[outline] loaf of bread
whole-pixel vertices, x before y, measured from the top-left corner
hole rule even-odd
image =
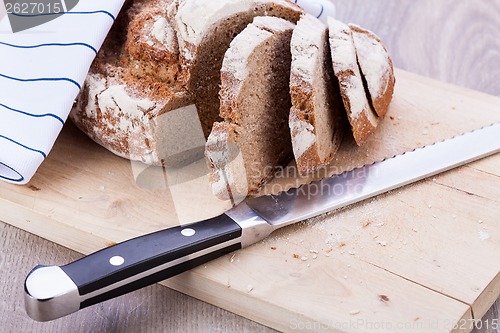
[[[290,88],[290,92],[293,105],[291,109],[289,119],[294,155],[299,173],[304,176],[329,164],[340,146],[345,130],[345,110],[343,106],[338,82],[333,72],[331,54],[328,39],[328,28],[313,16],[307,14],[299,20],[293,34],[291,45],[292,58]]]
[[[123,9],[92,67],[77,102],[70,115],[74,123],[92,139],[117,155],[149,164],[158,165],[186,163],[203,155],[204,144],[214,122],[219,120],[219,99],[220,71],[224,54],[233,38],[258,16],[276,16],[295,23],[304,11],[289,0],[221,0],[217,1],[195,0],[128,0]]]
[[[339,146],[349,122],[355,141],[360,145],[365,142],[388,111],[395,83],[392,61],[380,39],[370,31],[331,19],[326,26],[289,0],[128,0],[92,66],[78,99],[70,116],[74,123],[92,139],[119,156],[153,165],[179,166],[201,158],[205,154],[212,172],[211,179],[214,191],[219,197],[234,199],[256,193],[263,184],[272,178],[276,167],[285,166],[294,154],[300,175],[307,175],[330,163]]]
[[[289,89],[290,66],[291,62],[290,41],[295,25],[283,19],[271,17],[256,17],[232,42],[224,57],[221,73],[222,82],[220,92],[220,115],[225,121],[215,123],[206,145],[206,154],[212,170],[212,185],[214,193],[219,197],[235,201],[257,191],[265,182],[272,178],[276,167],[285,165],[292,158],[292,150],[288,120],[291,104]]]
[[[163,0],[126,1],[125,7],[121,13],[92,65],[79,97],[70,115],[74,123],[92,139],[117,155],[149,164],[160,165],[172,155],[169,143],[162,144],[165,140],[164,133],[168,133],[169,122],[163,121],[161,116],[177,109],[195,109],[190,93],[176,82],[178,71],[178,53],[177,38],[172,33],[172,25],[163,14],[167,2]],[[181,116],[184,112],[175,112]]]

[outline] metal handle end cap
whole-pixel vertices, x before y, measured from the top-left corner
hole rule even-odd
[[[56,266],[36,266],[28,275],[25,281],[25,308],[28,316],[37,321],[48,321],[56,319],[77,311],[80,309],[80,296],[76,285],[60,267]]]

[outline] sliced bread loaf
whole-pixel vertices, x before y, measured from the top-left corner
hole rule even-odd
[[[294,24],[279,18],[267,17],[258,17],[234,39],[224,57],[221,73],[221,82],[220,99],[221,103],[220,114],[224,121],[215,123],[207,141],[206,154],[212,173],[211,177],[213,192],[221,198],[230,199],[235,202],[249,194],[254,193],[268,180],[272,178],[276,167],[284,165],[289,161],[292,155],[291,141],[288,120],[291,103],[289,92],[289,79],[291,58],[290,41]]]
[[[394,90],[395,81],[394,72],[392,61],[385,47],[379,37],[370,31],[353,24],[348,25],[351,30],[358,60],[362,75],[364,76],[368,93],[374,109],[379,117],[384,117],[388,110],[389,105],[391,101]]]
[[[332,18],[328,18],[329,36],[333,68],[340,85],[340,90],[351,127],[355,141],[359,145],[363,144],[366,140],[375,130],[379,123],[379,119],[372,107],[364,87],[363,78],[359,68],[357,57],[351,30],[346,24]]]
[[[178,136],[189,137],[191,132],[172,124],[184,123],[192,127],[201,127],[203,140],[202,148],[213,124],[218,119],[219,107],[218,93],[222,60],[231,40],[256,16],[263,15],[277,16],[297,21],[303,10],[288,0],[127,0],[110,33],[94,62],[83,88],[70,116],[77,126],[95,141],[119,156],[156,165],[176,163],[173,157],[169,159],[171,151],[179,151],[180,147],[169,147],[170,137]],[[198,136],[196,132],[196,140],[178,144],[197,151]],[[197,111],[198,115],[193,115],[193,111]]]
[[[333,71],[329,45],[327,27],[313,16],[306,14],[299,21],[293,33],[291,44],[292,62],[291,67],[290,92],[293,105],[290,112],[289,123],[291,133],[293,150],[299,173],[304,176],[329,163],[340,146],[343,137],[346,122],[345,110],[340,93],[339,85]]]

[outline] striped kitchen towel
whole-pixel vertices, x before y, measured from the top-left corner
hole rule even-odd
[[[0,179],[12,183],[27,184],[48,155],[67,118],[76,97],[80,90],[92,62],[95,57],[125,0],[63,0],[40,1],[0,0]],[[293,0],[313,15],[322,19],[334,15],[335,8],[329,0]]]
[[[61,5],[49,9],[61,12],[66,1],[40,1],[40,8],[25,7],[21,1],[5,1],[0,4],[4,14],[0,22],[0,179],[17,184],[24,184],[29,181],[50,151],[65,122],[90,66],[125,0],[81,0],[68,12],[52,20],[32,28],[14,33],[15,24],[10,20],[22,17],[27,25],[39,18],[46,19],[52,14],[43,5],[58,3]],[[5,12],[12,13],[12,17],[8,17]]]

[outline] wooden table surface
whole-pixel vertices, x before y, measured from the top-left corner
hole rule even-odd
[[[374,31],[382,38],[392,55],[395,66],[412,72],[494,95],[500,96],[500,0],[335,0],[338,10],[338,18],[344,21],[356,23]],[[81,311],[73,315],[48,323],[37,323],[28,318],[24,311],[23,284],[25,276],[34,265],[41,263],[61,265],[82,256],[77,253],[0,222],[0,286],[2,297],[0,301],[0,332],[7,332],[275,332],[273,330],[251,321],[161,286],[156,285]],[[500,319],[500,298],[485,316],[483,322]],[[500,328],[494,328],[490,326],[475,330],[475,332],[500,332]]]

